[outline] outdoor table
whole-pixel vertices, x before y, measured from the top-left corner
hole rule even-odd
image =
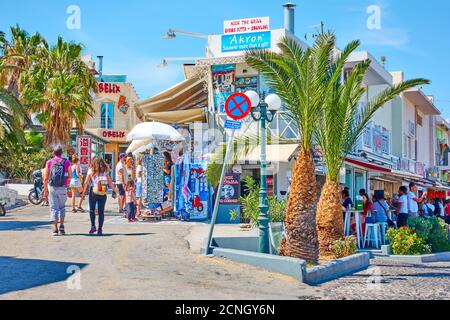
[[[345,220],[344,224],[345,230],[345,236],[350,236],[351,232],[351,219],[353,214],[355,217],[356,226],[356,230],[358,246],[360,248],[362,248],[363,236],[361,220],[361,216],[362,211],[356,210],[347,210],[345,214]]]

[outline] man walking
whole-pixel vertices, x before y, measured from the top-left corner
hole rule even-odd
[[[407,222],[409,217],[408,210],[408,199],[407,195],[408,191],[406,187],[402,186],[399,190],[398,209],[398,219],[397,224],[398,228],[402,227],[407,226]]]
[[[47,161],[45,169],[46,173],[44,176],[44,195],[49,199],[51,212],[51,216],[54,226],[53,236],[58,236],[59,234],[64,235],[66,234],[64,225],[65,219],[65,207],[67,199],[67,193],[68,183],[71,178],[71,173],[69,169],[70,165],[70,162],[62,158],[63,150],[61,146],[59,146],[54,149],[54,157]],[[59,228],[57,227],[59,222]]]
[[[127,184],[128,173],[126,171],[126,165],[125,167],[126,159],[126,155],[124,154],[120,154],[118,163],[117,163],[115,171],[115,182],[119,192],[119,213],[121,214],[124,212],[126,191],[125,189]]]
[[[419,215],[419,204],[423,202],[427,195],[427,193],[424,193],[422,197],[420,198],[417,197],[417,187],[415,183],[410,183],[409,187],[409,191],[407,196],[408,200],[408,212],[410,217],[418,217]]]

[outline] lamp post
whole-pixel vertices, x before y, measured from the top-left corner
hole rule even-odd
[[[248,96],[252,104],[252,110],[251,115],[254,120],[260,122],[260,134],[261,156],[261,175],[260,190],[260,204],[259,206],[260,214],[258,219],[260,232],[259,243],[259,252],[261,253],[270,254],[269,226],[270,221],[269,212],[270,208],[268,203],[267,182],[267,156],[266,152],[267,130],[267,125],[274,121],[275,113],[281,108],[282,102],[278,95],[272,94],[266,97],[263,95],[261,100],[260,96],[254,91],[248,91],[244,94]]]

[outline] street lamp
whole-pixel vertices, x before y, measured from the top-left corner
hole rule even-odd
[[[196,33],[185,31],[174,29],[169,29],[166,34],[165,34],[160,38],[165,39],[173,39],[177,37],[177,33],[178,34],[195,37],[199,38],[203,38],[208,39],[209,37],[208,35]]]
[[[258,219],[260,231],[259,246],[259,252],[261,253],[270,254],[269,226],[270,220],[267,187],[267,161],[266,150],[267,128],[267,124],[270,124],[275,118],[275,113],[281,108],[282,102],[279,96],[275,94],[271,94],[266,97],[263,93],[262,100],[256,91],[248,91],[245,93],[250,100],[252,107],[251,115],[254,120],[260,122],[261,167],[260,198],[260,204],[259,206],[260,214]]]
[[[164,58],[161,63],[156,66],[159,68],[165,68],[169,66],[169,62],[172,61],[195,61],[203,58],[197,57],[180,57],[178,58]]]

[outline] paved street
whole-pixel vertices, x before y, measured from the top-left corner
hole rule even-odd
[[[358,274],[315,287],[304,285],[291,278],[216,258],[206,258],[198,254],[202,238],[206,235],[208,226],[203,224],[171,222],[131,224],[109,212],[105,227],[106,234],[103,238],[88,236],[89,224],[88,214],[69,214],[66,237],[52,237],[46,208],[29,207],[11,212],[6,218],[0,218],[0,299],[220,299],[224,300],[241,299],[444,299],[450,299],[450,263],[442,263],[423,266],[411,266],[374,259],[372,268]],[[246,234],[234,226],[218,226],[217,234]],[[77,287],[76,277],[69,278],[68,268],[81,268],[80,277],[81,288]]]
[[[221,299],[225,300],[240,299],[303,299],[311,297],[323,297],[322,290],[298,283],[295,279],[215,258],[206,258],[192,252],[188,241],[183,239],[189,235],[191,229],[207,230],[202,225],[177,223],[144,224],[132,225],[116,217],[107,216],[105,228],[105,238],[86,236],[90,226],[87,214],[70,214],[66,224],[68,235],[64,237],[52,237],[46,208],[36,207],[28,207],[19,211],[9,213],[7,217],[0,219],[0,299]],[[81,270],[81,290],[69,290],[67,284],[67,269],[77,265]],[[198,247],[199,240],[191,242]]]

